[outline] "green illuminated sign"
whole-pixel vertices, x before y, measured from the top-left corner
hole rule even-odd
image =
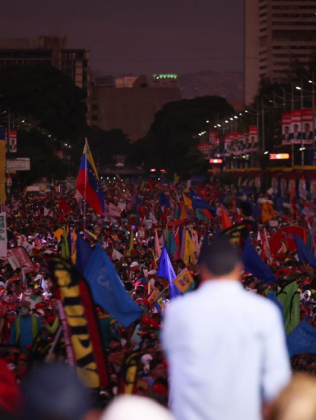
[[[153,78],[156,79],[177,79],[178,75],[176,74],[153,74]]]

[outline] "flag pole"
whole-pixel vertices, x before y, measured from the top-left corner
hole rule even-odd
[[[87,187],[87,150],[87,138],[85,138],[85,167],[84,184],[84,233],[86,229],[86,205]]]

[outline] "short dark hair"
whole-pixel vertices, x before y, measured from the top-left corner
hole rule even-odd
[[[150,370],[153,370],[157,368],[157,366],[162,364],[162,361],[161,361],[157,359],[152,359],[154,360],[151,360],[149,364],[150,364]]]
[[[199,264],[200,266],[204,266],[209,272],[216,276],[223,276],[231,273],[236,266],[240,261],[240,257],[238,251],[237,246],[231,243],[229,237],[225,235],[220,235],[213,239],[210,245],[204,247],[201,252]]]

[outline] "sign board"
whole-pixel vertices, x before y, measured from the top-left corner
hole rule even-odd
[[[30,158],[19,158],[17,159],[11,160],[7,160],[6,163],[6,170],[9,171],[29,171],[30,169]]]
[[[287,153],[282,153],[280,154],[270,154],[270,160],[286,160],[290,158],[290,155]]]

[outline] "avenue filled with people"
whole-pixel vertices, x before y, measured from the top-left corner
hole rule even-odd
[[[260,419],[262,406],[272,404],[291,380],[291,371],[316,375],[316,304],[314,206],[311,202],[289,191],[281,209],[275,210],[278,193],[272,189],[262,194],[253,189],[236,188],[222,185],[214,178],[206,182],[169,182],[155,179],[131,180],[116,176],[103,181],[101,185],[105,206],[103,214],[97,214],[74,188],[55,185],[40,194],[13,191],[1,209],[6,215],[7,256],[0,259],[0,349],[2,368],[0,408],[6,418],[23,418],[42,419],[121,418],[112,406],[102,414],[102,410],[112,403],[129,403],[121,395],[144,397],[173,412],[177,419],[229,418]],[[215,285],[212,280],[231,276],[231,272],[239,290],[225,282]],[[172,414],[154,406],[155,418],[169,418]],[[212,245],[224,236],[229,244]],[[227,400],[223,407],[222,394],[227,387]],[[260,337],[262,348],[254,341],[254,334]],[[239,416],[233,417],[234,410],[239,410]],[[213,413],[208,418],[203,411]]]

